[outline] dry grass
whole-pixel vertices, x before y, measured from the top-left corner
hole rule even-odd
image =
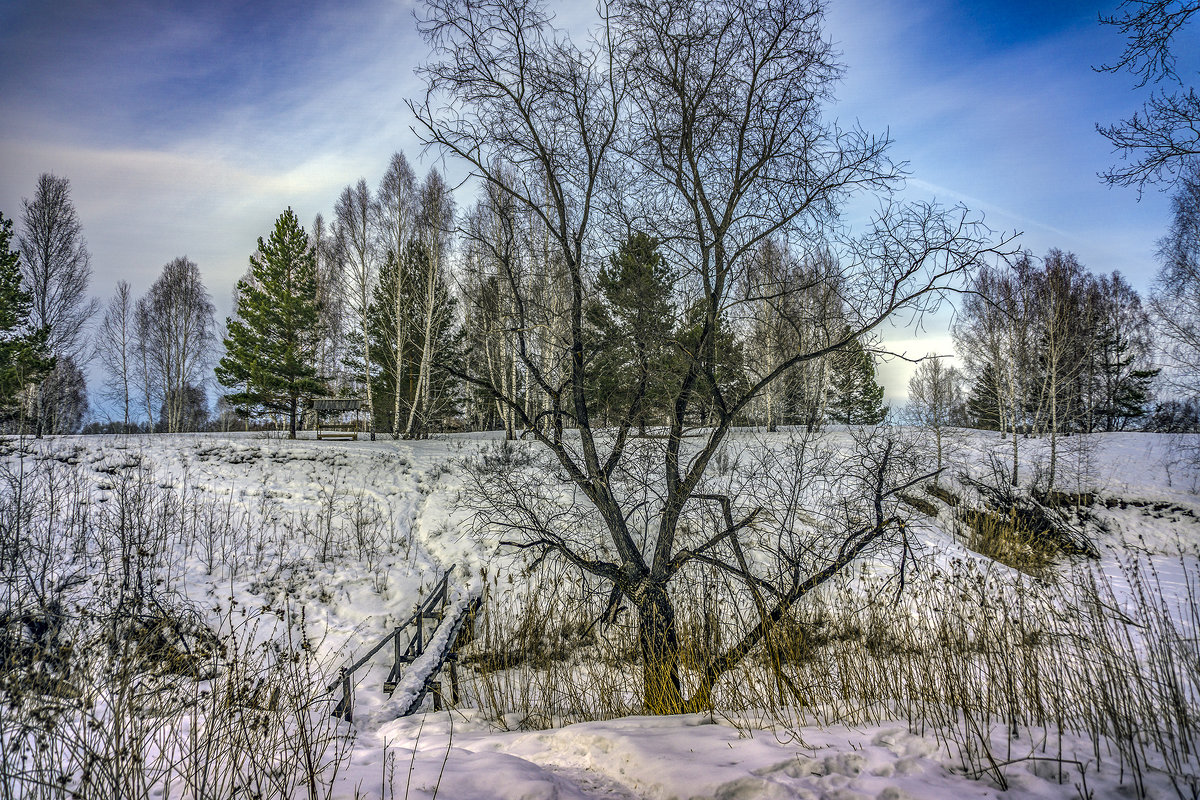
[[[71,462],[20,460],[0,475],[0,796],[37,800],[187,796],[195,798],[321,798],[331,796],[338,771],[346,763],[352,736],[329,715],[331,699],[322,694],[331,665],[319,663],[313,643],[291,640],[286,622],[282,639],[257,630],[262,625],[276,626],[276,616],[234,615],[232,602],[215,629],[174,589],[175,552],[217,553],[265,539],[267,531],[251,531],[225,507],[205,505],[189,489],[160,486],[149,469],[134,462],[107,475],[108,501],[96,505],[84,473]]]
[[[285,536],[306,536],[313,547],[369,555],[389,537],[349,492],[330,499],[341,528],[296,520],[269,530],[241,530],[245,522],[199,501],[185,487],[163,489],[139,466],[113,474],[111,500],[97,509],[73,464],[54,462],[0,475],[0,569],[5,613],[0,637],[0,796],[55,800],[73,795],[139,797],[184,791],[197,798],[327,796],[348,756],[351,731],[333,720],[321,691],[332,670],[315,659],[312,644],[296,640],[252,647],[267,619],[229,615],[212,630],[170,588],[175,568],[167,555],[182,546],[202,557],[240,546],[245,558],[272,551]],[[1092,567],[1045,557],[1001,516],[981,514],[978,547],[1003,563],[1022,563],[1024,572],[1059,576],[1052,582],[963,559],[911,583],[901,596],[861,575],[806,599],[764,645],[719,684],[712,698],[714,713],[801,737],[806,726],[836,723],[868,725],[899,718],[915,732],[932,735],[960,760],[962,771],[1005,788],[1013,771],[1032,758],[1050,764],[1064,781],[1080,776],[1071,742],[1089,742],[1089,770],[1101,764],[1119,769],[1132,793],[1145,795],[1145,775],[1168,774],[1180,798],[1200,796],[1200,583],[1194,552],[1183,557],[1184,596],[1178,608],[1166,606],[1159,578],[1146,562],[1127,560],[1117,586]],[[488,578],[488,598],[463,661],[463,704],[484,709],[506,728],[544,727],[637,714],[643,706],[636,623],[627,612],[601,624],[609,593],[570,571],[546,562],[532,574]],[[726,586],[684,581],[677,602],[685,680],[756,613]],[[77,592],[87,579],[101,582],[96,591]]]
[[[1135,796],[1145,796],[1144,776],[1151,771],[1168,773],[1182,799],[1200,794],[1200,645],[1190,631],[1200,630],[1200,583],[1194,553],[1181,561],[1188,588],[1179,608],[1164,607],[1156,575],[1140,561],[1123,561],[1119,588],[1088,564],[1057,563],[1054,583],[964,560],[907,588],[899,603],[892,588],[863,592],[860,582],[821,592],[777,628],[772,639],[723,680],[713,697],[713,711],[753,725],[785,729],[801,739],[806,726],[834,724],[868,725],[903,719],[913,732],[932,735],[960,760],[962,771],[1005,788],[1013,771],[1036,759],[1045,775],[1078,782],[1081,765],[1116,767]],[[641,713],[640,669],[632,620],[585,631],[604,605],[564,574],[534,579],[543,590],[516,602],[495,583],[478,639],[471,646],[468,704],[484,708],[504,727],[540,727]],[[719,640],[702,602],[680,604],[686,679]],[[1081,740],[1091,744],[1085,760],[1068,748]]]
[[[958,515],[966,524],[968,531],[966,546],[981,555],[1035,577],[1046,579],[1053,577],[1061,565],[1063,554],[1049,531],[1029,529],[1018,515],[976,510],[964,510]]]

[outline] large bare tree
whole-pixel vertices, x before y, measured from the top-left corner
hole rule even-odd
[[[990,253],[985,229],[964,209],[902,204],[885,196],[900,174],[886,157],[887,141],[827,120],[824,112],[841,69],[823,35],[821,5],[807,0],[679,0],[607,3],[588,43],[578,47],[537,2],[520,0],[432,0],[420,26],[435,55],[423,69],[429,93],[411,104],[425,140],[464,161],[493,195],[504,197],[541,221],[567,287],[560,338],[547,340],[562,353],[563,375],[548,375],[535,338],[540,331],[515,262],[499,263],[511,304],[509,330],[520,371],[547,399],[536,412],[491,374],[463,371],[460,375],[505,406],[554,463],[541,483],[488,484],[494,510],[484,518],[511,531],[506,544],[546,557],[560,558],[612,590],[613,603],[629,602],[636,612],[645,709],[654,714],[707,708],[718,679],[766,640],[796,602],[871,547],[904,536],[893,495],[916,479],[893,439],[879,440],[860,455],[861,481],[842,480],[844,512],[816,522],[796,510],[801,493],[759,491],[715,479],[712,473],[734,424],[766,389],[797,365],[843,349],[900,312],[918,312]],[[649,443],[631,436],[644,400],[636,390],[608,429],[595,424],[600,399],[592,396],[585,298],[623,223],[631,221],[663,242],[682,277],[678,289],[691,322],[676,348],[665,436]],[[746,268],[763,241],[783,235],[837,252],[839,292],[848,323],[840,334],[821,346],[797,350],[752,382],[726,380],[723,346],[740,306],[759,299],[746,289]],[[725,638],[726,645],[684,676],[676,603],[699,583],[698,571],[731,586],[756,614]],[[845,200],[863,190],[884,192],[878,212],[859,236],[842,229],[837,213]],[[791,462],[801,483],[807,480],[803,447]],[[700,408],[709,425],[690,431]],[[568,511],[560,501],[563,491],[575,495]],[[805,538],[815,524],[825,532],[816,539]]]
[[[83,334],[86,324],[98,309],[100,302],[86,295],[91,276],[90,257],[74,205],[70,197],[70,184],[68,179],[45,173],[39,177],[33,200],[23,200],[23,224],[20,238],[21,266],[25,285],[32,297],[31,322],[35,329],[49,327],[48,347],[55,356],[70,356],[79,362],[84,350]]]
[[[343,296],[352,316],[355,330],[355,344],[360,347],[361,380],[366,395],[369,431],[371,440],[376,438],[375,410],[372,383],[375,362],[372,355],[369,324],[370,308],[379,269],[379,244],[378,226],[379,206],[363,178],[354,185],[345,187],[335,206],[337,249],[343,260]]]
[[[136,316],[140,350],[146,375],[146,384],[152,397],[165,409],[165,417],[158,422],[168,432],[174,433],[183,430],[188,389],[201,385],[211,364],[216,338],[215,307],[202,281],[197,265],[186,257],[178,257],[164,266],[160,276],[137,304]],[[155,403],[147,398],[148,408]]]
[[[106,373],[104,399],[117,403],[121,411],[124,430],[128,430],[131,422],[131,411],[138,365],[135,319],[136,309],[130,286],[127,281],[119,281],[115,292],[106,305],[95,339],[95,353]]]

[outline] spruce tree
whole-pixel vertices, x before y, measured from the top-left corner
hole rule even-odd
[[[243,416],[260,410],[288,414],[290,438],[294,439],[302,400],[325,390],[316,366],[317,350],[320,339],[316,254],[307,236],[290,207],[278,219],[269,240],[258,239],[258,252],[251,258],[249,275],[237,284],[236,309],[238,319],[227,319],[226,353],[215,371],[220,384],[237,389],[225,397]]]
[[[49,329],[33,330],[30,322],[31,296],[22,286],[19,252],[10,248],[13,235],[13,222],[0,213],[0,413],[8,413],[18,392],[25,386],[40,380],[54,367],[54,359],[49,356],[47,342]]]
[[[680,326],[675,333],[669,362],[668,387],[672,393],[677,393],[692,362],[698,361],[701,368],[692,389],[696,402],[693,407],[697,414],[696,423],[707,425],[713,416],[716,404],[747,390],[750,383],[745,367],[745,359],[741,341],[736,336],[729,318],[723,313],[717,316],[716,324],[708,342],[702,342],[706,315],[708,310],[706,300],[700,300],[692,304],[683,312]]]
[[[620,419],[636,404],[631,418],[643,436],[649,421],[664,418],[669,403],[671,378],[668,368],[671,359],[674,334],[674,306],[671,298],[673,281],[672,273],[658,248],[659,241],[639,231],[624,240],[599,273],[597,283],[604,301],[589,308],[589,321],[595,330],[597,346],[590,377],[605,414]]]
[[[835,424],[862,425],[875,425],[884,421],[888,410],[882,403],[884,388],[876,382],[873,358],[858,340],[852,340],[847,346],[834,354],[831,359],[831,376],[827,407],[830,421]]]
[[[970,390],[966,405],[968,424],[972,427],[985,430],[1000,430],[1002,418],[999,377],[993,364],[985,363]]]

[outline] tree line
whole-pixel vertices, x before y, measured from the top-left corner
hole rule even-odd
[[[4,366],[1,386],[7,426],[49,433],[79,432],[88,411],[83,367],[96,358],[106,377],[97,394],[116,413],[91,430],[181,431],[234,426],[273,413],[302,428],[308,401],[323,394],[364,398],[369,430],[416,438],[433,431],[504,428],[513,437],[520,430],[515,412],[454,373],[463,370],[486,373],[534,414],[547,399],[518,353],[519,347],[550,352],[565,298],[536,216],[498,202],[485,188],[473,207],[457,216],[444,179],[434,170],[419,184],[404,154],[397,153],[374,194],[363,179],[338,196],[332,225],[317,214],[309,233],[285,210],[268,241],[261,240],[238,290],[235,314],[221,330],[197,264],[183,256],[170,261],[141,299],[122,280],[104,305],[86,296],[91,264],[66,179],[43,174],[16,237],[12,219],[2,221]],[[1072,254],[1053,249],[1040,260],[1029,253],[975,273],[952,330],[959,367],[927,359],[908,384],[911,420],[1029,435],[1136,429],[1182,431],[1200,429],[1200,408],[1188,390],[1197,369],[1196,241],[1198,181],[1189,172],[1174,200],[1174,223],[1158,249],[1164,266],[1147,304],[1120,274],[1093,276]],[[648,383],[637,414],[638,433],[665,423],[672,366],[688,348],[694,316],[658,238],[638,231],[613,244],[589,289],[585,318],[601,421],[616,420],[643,375]],[[833,339],[847,325],[836,272],[827,252],[804,258],[770,238],[749,257],[750,309],[721,321],[721,382],[744,385],[772,371],[790,352]],[[788,368],[740,415],[739,422],[775,430],[779,425],[876,424],[886,416],[870,340],[855,339],[846,349]],[[534,291],[540,333],[521,344],[511,329],[513,289]],[[214,368],[223,391],[214,417],[206,399]],[[1154,402],[1158,385],[1169,395]]]
[[[236,291],[235,315],[221,328],[197,264],[185,257],[174,258],[140,299],[123,280],[105,304],[86,296],[91,264],[66,179],[43,174],[16,237],[11,219],[2,222],[5,425],[41,433],[77,432],[88,412],[83,367],[94,357],[105,374],[98,396],[115,413],[90,430],[181,431],[236,426],[278,415],[291,432],[313,422],[306,410],[314,396],[361,397],[369,432],[416,438],[434,431],[504,429],[510,437],[551,405],[544,381],[562,377],[553,355],[562,338],[569,288],[540,215],[485,185],[473,206],[456,215],[449,188],[435,169],[420,182],[403,154],[396,153],[374,193],[362,179],[338,196],[331,224],[318,214],[307,233],[289,208],[258,246]],[[1185,175],[1170,235],[1159,244],[1164,266],[1155,292],[1147,304],[1119,273],[1094,276],[1070,253],[1052,250],[1039,260],[1027,252],[974,273],[952,331],[961,368],[928,359],[910,381],[908,415],[913,421],[996,430],[1004,437],[1132,429],[1185,431],[1200,428],[1200,410],[1185,391],[1154,404],[1155,385],[1184,390],[1200,312],[1190,307],[1196,258],[1196,179]],[[887,416],[870,336],[851,336],[844,347],[804,362],[783,365],[791,353],[832,343],[850,329],[839,266],[827,250],[802,255],[777,238],[766,238],[748,252],[742,308],[718,316],[713,348],[717,386],[746,387],[779,369],[779,375],[738,414],[738,423],[776,429],[779,425],[877,424]],[[586,291],[583,330],[598,419],[610,425],[635,401],[638,434],[669,422],[671,386],[696,345],[699,306],[658,238],[641,230],[612,241]],[[520,413],[469,378],[480,375],[520,401]],[[209,413],[207,394],[214,375],[222,389],[215,416]],[[688,421],[708,425],[713,408],[701,402]]]
[[[85,295],[91,275],[90,259],[65,178],[44,174],[27,206],[20,252],[8,250],[13,224],[5,219],[7,329],[24,333],[11,338],[4,394],[5,426],[37,433],[78,433],[89,409],[83,369],[94,358],[104,372],[97,396],[111,410],[107,422],[93,422],[87,430],[177,432],[284,419],[290,434],[313,421],[306,411],[315,396],[361,397],[369,431],[417,439],[434,431],[503,428],[513,438],[520,430],[519,414],[464,376],[483,373],[521,401],[523,414],[535,416],[550,403],[542,381],[562,366],[551,363],[567,300],[565,286],[541,220],[485,187],[475,205],[456,216],[449,188],[435,169],[419,182],[404,155],[397,152],[374,193],[364,179],[346,187],[335,203],[332,223],[317,215],[307,232],[289,207],[258,246],[236,290],[234,315],[221,327],[197,264],[183,255],[170,261],[142,298],[123,280],[104,304]],[[657,237],[634,231],[612,245],[588,290],[585,320],[592,389],[604,400],[597,409],[602,420],[615,420],[635,395],[640,434],[669,420],[669,392],[699,334],[699,305],[689,300]],[[850,328],[838,293],[836,269],[819,258],[806,260],[771,238],[755,250],[749,313],[722,316],[717,353],[721,385],[745,387],[777,368],[802,341],[832,340]],[[877,424],[887,415],[870,345],[854,337],[850,347],[804,364],[786,365],[781,383],[738,416],[744,423],[768,425]],[[215,375],[220,392],[216,416],[209,414],[207,392]],[[698,425],[712,420],[712,408],[702,404],[689,418]],[[524,362],[535,351],[542,375]],[[639,375],[648,383],[644,397],[634,387]],[[518,314],[536,329],[517,331]]]

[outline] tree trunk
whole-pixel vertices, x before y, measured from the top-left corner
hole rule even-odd
[[[364,351],[364,379],[367,398],[369,435],[371,441],[376,441],[375,412],[371,380],[371,354],[367,320],[365,310],[362,316],[362,327]],[[363,308],[367,307],[364,293]]]
[[[684,713],[685,707],[679,676],[680,647],[674,609],[665,587],[646,580],[635,590],[633,599],[639,614],[639,641],[643,671],[643,697],[644,709],[647,714],[662,715]]]
[[[937,458],[936,466],[937,472],[934,477],[934,485],[937,486],[939,482],[943,459],[942,432],[941,426],[937,426],[935,431]]]

